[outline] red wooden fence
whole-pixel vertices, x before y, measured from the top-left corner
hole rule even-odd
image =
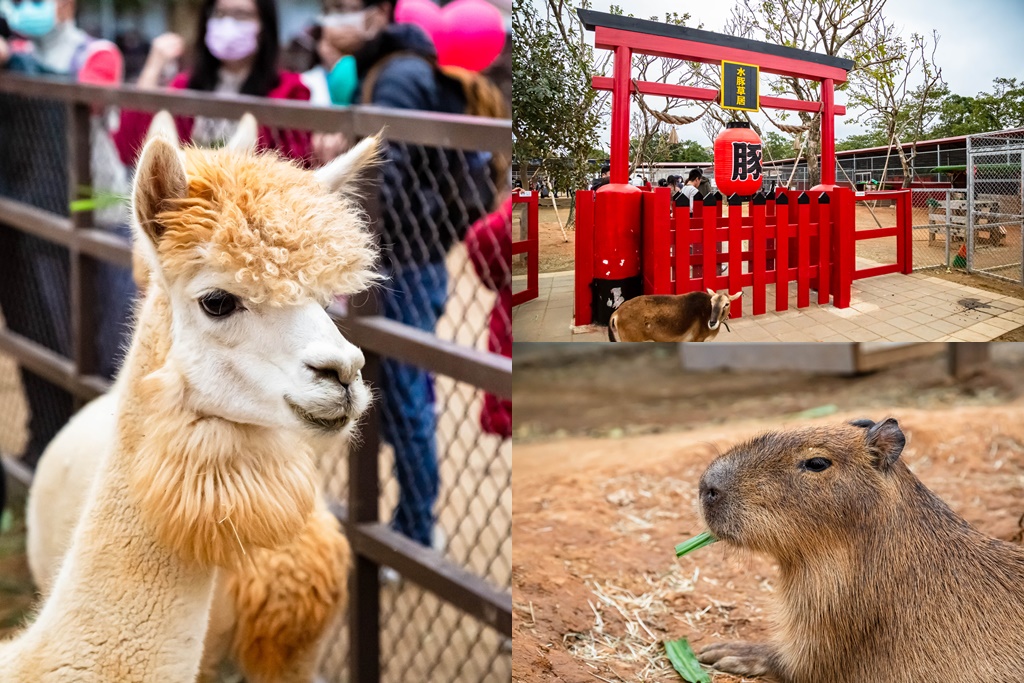
[[[528,224],[526,240],[512,242],[512,255],[526,253],[527,257],[527,289],[513,293],[512,304],[516,306],[539,297],[539,234],[538,193],[525,191],[513,193],[513,204],[527,204],[527,214]],[[513,226],[514,233],[517,228]]]
[[[775,311],[786,311],[789,307],[789,283],[796,282],[798,309],[810,306],[810,289],[816,289],[818,304],[828,303],[833,297],[836,307],[848,306],[852,267],[843,268],[843,240],[837,229],[843,195],[852,209],[852,192],[845,190],[809,194],[778,190],[775,196],[757,195],[746,204],[733,196],[724,208],[720,195],[714,194],[694,203],[692,218],[687,204],[671,207],[668,189],[659,188],[643,195],[644,292],[656,294],[678,294],[710,288],[735,293],[745,287],[751,287],[753,315],[765,314],[768,304],[768,286],[775,284]],[[743,302],[742,298],[732,305],[732,317],[742,316]]]
[[[913,249],[912,240],[912,229],[913,221],[911,192],[905,190],[901,191],[882,191],[857,193],[856,202],[880,200],[894,200],[896,211],[896,225],[892,227],[855,230],[854,241],[888,237],[896,237],[896,263],[855,270],[852,280],[892,273],[908,274],[912,272]]]
[[[694,202],[692,218],[688,205],[673,206],[669,188],[654,188],[642,192],[642,273],[644,294],[676,294],[709,289],[736,292],[749,287],[753,315],[765,314],[769,306],[769,286],[774,285],[774,311],[788,311],[791,282],[796,284],[797,308],[809,307],[813,290],[818,304],[833,303],[837,308],[849,308],[853,280],[884,274],[912,272],[912,212],[910,191],[856,193],[846,188],[810,193],[777,189],[774,196],[757,195],[746,203],[735,197],[725,201],[718,193]],[[576,325],[590,323],[590,283],[593,278],[593,193],[579,192],[577,201],[576,264]],[[877,229],[856,229],[856,202],[881,199],[896,201],[896,226]],[[856,242],[881,237],[896,237],[896,263],[856,270]],[[745,302],[742,297],[731,306],[731,317],[741,317]]]

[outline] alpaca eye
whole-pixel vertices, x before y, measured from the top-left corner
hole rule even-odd
[[[832,461],[826,458],[820,457],[815,457],[801,462],[798,468],[813,472],[821,472],[831,466]]]
[[[238,298],[222,290],[215,290],[202,297],[199,301],[200,306],[207,315],[213,318],[222,318],[227,316],[236,311],[240,307]]]

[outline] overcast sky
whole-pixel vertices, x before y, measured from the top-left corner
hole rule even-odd
[[[932,30],[938,30],[940,37],[936,59],[952,92],[972,96],[981,91],[990,91],[993,78],[999,76],[1024,80],[1024,0],[888,0],[883,13],[908,37],[915,32],[930,36]],[[607,12],[611,4],[619,4],[625,13],[641,18],[663,17],[666,11],[691,14],[688,26],[696,27],[702,23],[705,30],[722,31],[734,3],[728,0],[672,1],[660,0],[594,0],[593,9]],[[698,122],[678,129],[680,139],[694,139],[708,146],[710,142]],[[863,127],[847,121],[848,117],[837,117],[837,140],[863,131]],[[663,99],[647,98],[653,109],[661,109]],[[837,92],[837,103],[846,104],[845,94]],[[606,147],[608,135],[605,130],[602,137]],[[793,114],[788,122],[797,123]]]

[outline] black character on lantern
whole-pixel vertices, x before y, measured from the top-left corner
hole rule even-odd
[[[747,180],[748,177],[756,181],[760,179],[762,174],[762,145],[748,142],[732,142],[733,151],[732,180]]]

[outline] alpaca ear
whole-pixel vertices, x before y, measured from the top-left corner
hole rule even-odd
[[[176,124],[172,115],[167,110],[160,110],[153,118],[146,136],[146,143],[157,137],[162,137],[177,146],[179,142]]]
[[[157,135],[147,142],[140,156],[134,181],[133,196],[134,215],[142,231],[154,245],[158,243],[165,229],[155,219],[161,211],[165,209],[167,200],[184,198],[187,193],[187,183],[183,161],[176,144],[169,141],[161,135]]]
[[[734,301],[738,299],[742,296],[742,290],[734,294],[729,296],[729,301]]]
[[[868,420],[858,420],[851,422],[852,425],[866,429],[865,441],[868,448],[876,458],[876,465],[878,469],[885,470],[894,464],[899,457],[906,443],[906,438],[895,419],[889,418],[877,423]]]
[[[377,162],[379,158],[382,136],[382,132],[377,135],[365,138],[347,152],[327,164],[315,172],[315,177],[323,186],[332,191],[336,191],[342,186],[358,177],[362,172]]]
[[[234,134],[225,146],[228,149],[245,152],[251,152],[255,150],[258,138],[258,123],[254,116],[247,111],[242,117]]]
[[[716,295],[716,291],[710,288],[708,288],[707,291],[708,294],[713,297],[714,296]]]

